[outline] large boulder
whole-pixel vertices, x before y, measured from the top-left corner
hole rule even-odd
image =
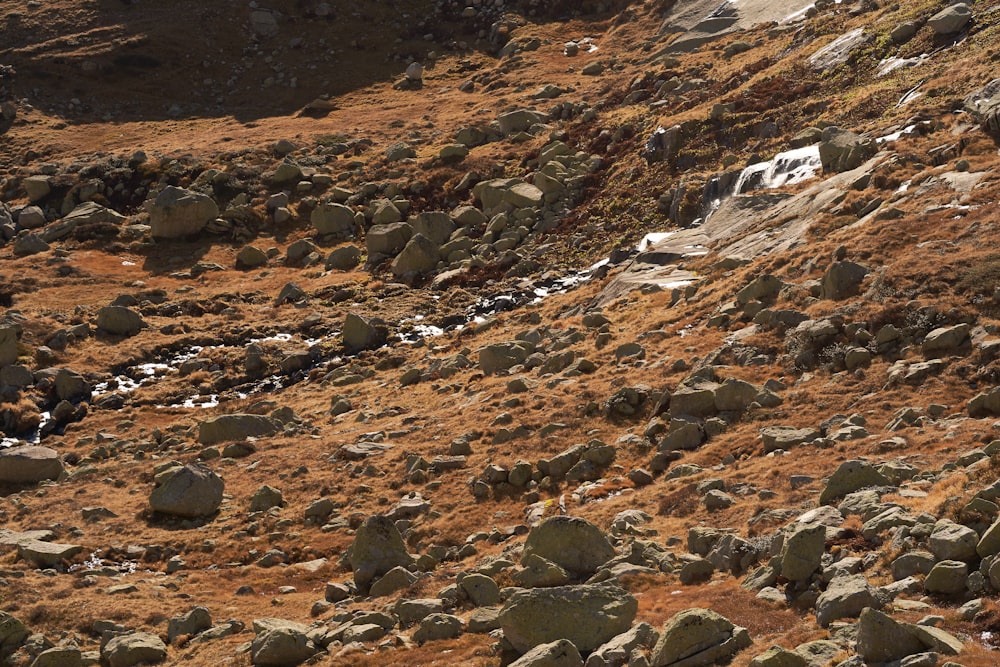
[[[316,654],[319,650],[307,635],[307,628],[299,624],[278,619],[258,619],[253,622],[256,634],[251,644],[251,662],[256,667],[293,667],[304,662]]]
[[[156,635],[148,632],[133,632],[111,638],[101,650],[101,658],[111,667],[131,667],[141,664],[153,664],[163,661],[167,655],[167,648],[163,641]]]
[[[930,550],[937,560],[971,561],[977,557],[977,548],[980,538],[976,531],[964,525],[948,520],[941,519],[936,524],[928,539]]]
[[[107,306],[99,309],[96,323],[97,329],[109,335],[130,337],[135,335],[148,326],[138,313],[124,306]]]
[[[987,391],[979,394],[969,401],[967,408],[970,417],[977,418],[996,416],[1000,416],[1000,387],[995,387]]]
[[[808,581],[821,565],[821,560],[825,550],[826,527],[821,524],[803,526],[784,540],[781,558],[781,576],[793,582]]]
[[[353,210],[343,204],[328,202],[319,205],[311,213],[310,220],[319,235],[340,238],[349,238],[355,235],[355,214]]]
[[[501,610],[499,621],[505,637],[518,652],[524,653],[539,645],[565,639],[574,644],[582,654],[590,652],[630,628],[638,608],[638,602],[630,593],[616,586],[599,584],[518,590],[511,595]]]
[[[223,480],[214,472],[199,464],[190,464],[183,466],[176,466],[159,473],[155,479],[155,486],[149,498],[149,503],[152,510],[162,514],[187,518],[195,518],[209,516],[216,512],[222,500],[224,485]]]
[[[369,321],[353,313],[349,312],[346,316],[342,331],[344,346],[347,351],[352,354],[365,350],[376,349],[385,344],[388,334],[388,329],[377,320]]]
[[[969,94],[963,101],[965,110],[980,123],[982,130],[988,134],[996,143],[1000,144],[1000,78],[994,78],[983,87]]]
[[[47,447],[31,445],[24,445],[0,450],[0,483],[21,484],[31,484],[46,480],[55,480],[63,473],[64,467],[57,451]]]
[[[829,126],[823,130],[822,138],[819,147],[820,158],[823,169],[827,172],[842,172],[851,170],[860,166],[877,152],[877,146],[874,140],[835,126]]]
[[[414,234],[413,226],[405,222],[393,222],[393,223],[373,225],[368,231],[365,238],[366,247],[369,258],[393,257],[400,253]]]
[[[819,499],[821,505],[827,504],[848,494],[868,487],[887,486],[891,485],[890,480],[869,463],[859,460],[851,460],[843,463],[830,478]]]
[[[272,435],[279,431],[279,425],[268,416],[236,413],[218,416],[199,422],[198,443],[205,445],[212,445],[224,442],[239,441],[251,437],[258,437]]]
[[[402,250],[392,262],[390,267],[394,276],[400,279],[410,279],[422,274],[427,274],[436,268],[441,254],[440,247],[432,240],[421,234],[415,234],[406,244]]]
[[[736,626],[723,616],[709,609],[694,608],[683,611],[675,615],[667,622],[650,656],[650,666],[655,667],[668,667],[674,665],[686,667],[706,667],[724,662],[741,650],[751,645],[752,641],[747,630]]]
[[[210,628],[212,625],[212,621],[210,612],[206,607],[198,606],[193,608],[185,614],[171,618],[168,623],[167,637],[169,643],[173,643],[176,638],[186,636],[190,637]]]
[[[863,574],[836,577],[828,584],[827,589],[819,597],[815,606],[817,622],[823,627],[827,627],[834,619],[849,617],[856,617],[865,608],[881,608],[883,604],[876,591],[868,582]]]
[[[358,529],[353,543],[350,549],[349,561],[354,574],[355,583],[360,591],[367,591],[371,583],[376,577],[380,577],[396,567],[411,568],[414,563],[413,557],[408,553],[400,533],[391,519],[380,515],[374,515],[367,518]]]
[[[581,518],[566,516],[554,516],[546,519],[533,529],[526,540],[523,551],[522,561],[532,555],[538,556],[556,564],[575,576],[589,576],[615,556],[615,550],[602,530],[595,525]]]
[[[875,609],[868,608],[861,611],[857,634],[857,653],[864,659],[866,664],[874,664],[898,661],[910,655],[932,651],[947,655],[957,654],[961,649],[961,642],[946,632],[938,628],[927,626],[920,626],[897,622],[887,615]]]
[[[956,352],[970,343],[970,328],[968,324],[963,323],[954,326],[937,328],[928,333],[922,344],[922,352],[927,357],[940,357],[947,356]]]
[[[840,300],[857,294],[862,282],[869,271],[867,267],[848,261],[840,261],[831,265],[821,279],[820,292],[820,298],[834,300]]]
[[[516,365],[523,363],[534,350],[534,346],[524,341],[510,341],[489,345],[479,350],[479,362],[480,370],[487,374],[492,374],[502,370],[507,370]]]
[[[18,554],[21,559],[41,568],[49,568],[57,566],[71,559],[83,551],[83,547],[79,545],[58,543],[29,539],[18,543]]]
[[[219,209],[213,198],[200,193],[173,186],[166,186],[148,206],[150,217],[150,231],[153,239],[175,239],[187,237],[200,233],[210,221],[219,216]]]
[[[526,653],[517,660],[509,665],[509,667],[582,667],[584,663],[579,651],[573,643],[565,639],[560,639],[552,642],[538,645]]]
[[[31,633],[24,624],[17,618],[5,612],[0,611],[0,660],[5,659],[17,650],[24,642]]]
[[[511,210],[525,208],[531,208],[541,206],[544,200],[544,193],[537,187],[518,178],[501,178],[481,182],[473,187],[473,196],[480,201],[484,212],[488,215]]]
[[[527,131],[533,125],[539,123],[545,123],[548,119],[548,115],[542,112],[526,109],[519,109],[500,114],[497,119],[500,127],[500,131],[505,135],[511,134],[517,132]]]
[[[80,204],[62,219],[45,226],[39,235],[42,240],[48,243],[65,238],[75,231],[79,226],[102,225],[120,226],[126,218],[112,209],[103,206],[94,202],[85,202]]]
[[[0,328],[0,368],[17,363],[19,351],[18,346],[19,335],[20,336],[18,327],[10,325],[2,325]]]
[[[964,3],[956,3],[947,7],[928,19],[927,23],[937,35],[951,35],[960,31],[968,24],[972,17],[972,12],[968,4]]]
[[[448,213],[441,211],[429,211],[420,214],[411,220],[414,233],[421,234],[430,239],[439,246],[445,244],[450,238],[456,227],[455,223],[451,218]]]

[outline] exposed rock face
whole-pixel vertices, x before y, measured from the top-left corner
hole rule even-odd
[[[167,647],[159,637],[153,634],[145,632],[133,632],[112,638],[102,649],[101,656],[111,667],[132,667],[141,663],[152,664],[163,661],[167,655]]]
[[[155,481],[156,485],[149,498],[150,507],[153,511],[168,515],[187,518],[196,518],[213,515],[221,503],[224,486],[223,480],[214,472],[199,464],[189,464],[168,469],[157,475]]]
[[[613,585],[580,585],[517,591],[508,600],[501,611],[499,619],[505,637],[517,651],[524,653],[539,645],[566,638],[585,654],[629,629],[638,609],[637,600],[625,590]]]
[[[248,437],[258,437],[272,435],[278,432],[278,425],[267,416],[248,414],[228,414],[208,419],[199,423],[198,442],[204,445],[209,445],[246,439]]]
[[[219,215],[218,206],[212,198],[200,193],[173,186],[166,186],[149,206],[150,220],[150,234],[157,239],[177,239],[195,235],[204,230],[208,223]]]
[[[0,482],[16,484],[31,484],[46,480],[56,479],[63,473],[64,467],[57,451],[47,447],[28,445],[24,445],[0,450]]]
[[[350,551],[350,564],[354,574],[354,580],[360,591],[366,591],[374,579],[383,575],[396,567],[410,568],[414,562],[413,558],[407,551],[401,535],[392,520],[384,516],[374,515],[367,518],[365,522],[359,527]]]
[[[135,335],[148,326],[138,313],[124,306],[107,306],[99,309],[96,324],[98,329],[103,332],[115,336],[124,336],[129,337]]]
[[[533,555],[539,556],[563,568],[574,575],[585,576],[592,574],[615,555],[615,551],[603,531],[593,524],[581,518],[565,516],[554,516],[546,519],[531,531],[524,545],[522,561]]]
[[[866,138],[844,129],[834,126],[824,128],[819,148],[821,161],[824,171],[831,172],[843,172],[857,168],[876,153],[877,147],[873,139]]]
[[[668,621],[650,655],[650,664],[654,667],[668,667],[681,664],[687,667],[699,667],[713,665],[725,660],[744,648],[751,645],[752,641],[746,629],[735,626],[727,619],[712,610],[695,608],[683,611],[677,614]]]

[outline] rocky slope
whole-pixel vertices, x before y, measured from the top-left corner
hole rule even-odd
[[[561,2],[534,1],[357,3],[355,12],[321,2],[226,5],[0,1],[7,42],[0,53],[0,493],[0,659],[16,665],[605,665],[995,665],[1000,555],[1000,253],[997,249],[1000,8],[986,4]]]

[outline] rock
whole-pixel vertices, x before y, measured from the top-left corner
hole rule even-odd
[[[986,558],[1000,553],[1000,518],[985,530],[976,548],[977,554],[982,558]]]
[[[390,223],[373,225],[368,231],[365,238],[366,247],[369,258],[386,257],[393,257],[401,252],[413,235],[413,228],[408,222],[394,222]]]
[[[24,232],[22,232],[15,238],[12,250],[15,257],[24,257],[33,255],[48,251],[52,247],[42,239],[40,235]]]
[[[531,554],[522,558],[521,564],[524,569],[514,573],[511,577],[517,585],[527,588],[536,588],[562,586],[570,583],[572,577],[564,568],[538,555]]]
[[[501,600],[500,590],[494,579],[483,574],[475,573],[464,576],[459,583],[459,587],[476,607],[491,606],[499,603]]]
[[[868,268],[856,263],[846,261],[834,262],[824,274],[821,280],[820,299],[841,300],[857,294],[862,281],[869,272]]]
[[[25,206],[17,215],[17,227],[23,230],[32,229],[36,229],[44,226],[46,222],[45,214],[42,208],[38,206]]]
[[[354,245],[348,245],[333,250],[328,256],[325,263],[325,269],[329,271],[332,270],[347,271],[355,268],[360,263],[361,255],[360,249]]]
[[[626,591],[616,586],[599,584],[519,590],[513,593],[501,610],[499,620],[506,639],[519,653],[524,653],[539,645],[563,639],[570,641],[583,653],[589,652],[629,629],[635,617],[638,606],[637,600]]]
[[[785,539],[781,556],[781,576],[793,582],[808,581],[816,571],[820,568],[821,560],[825,550],[826,527],[821,524],[801,527]]]
[[[276,434],[279,430],[279,425],[269,417],[261,415],[235,413],[210,418],[199,423],[198,442],[203,445],[214,445],[220,443],[244,440],[249,437],[262,437]]]
[[[544,193],[539,188],[520,179],[512,178],[508,179],[494,179],[480,182],[473,187],[473,196],[481,202],[484,212],[488,215],[523,208],[540,207],[544,199]]]
[[[314,209],[310,216],[310,221],[320,236],[338,238],[352,238],[355,233],[355,214],[353,210],[343,204],[329,202],[321,204]]]
[[[245,246],[238,253],[236,259],[236,268],[241,269],[248,269],[261,267],[267,264],[268,257],[264,251],[254,246]]]
[[[81,649],[71,646],[63,646],[50,648],[39,653],[33,662],[31,662],[31,667],[83,667],[83,655]]]
[[[39,175],[25,177],[22,181],[22,186],[30,202],[35,203],[45,198],[51,191],[51,184],[52,180],[51,176]]]
[[[255,9],[250,12],[250,26],[253,33],[259,37],[268,38],[278,35],[280,31],[276,15],[272,11],[260,9]]]
[[[533,648],[507,667],[583,667],[584,663],[579,651],[573,643],[565,639],[560,639],[552,642],[541,644]]]
[[[215,473],[202,465],[195,463],[182,466],[176,466],[158,474],[155,480],[156,485],[149,498],[149,503],[152,510],[163,514],[188,518],[206,517],[215,513],[221,503],[224,486],[223,480]]]
[[[466,158],[469,154],[469,149],[465,144],[455,143],[444,146],[440,149],[438,157],[443,163],[453,163],[460,162]]]
[[[463,628],[463,623],[461,619],[453,615],[442,613],[433,613],[424,618],[420,623],[419,627],[413,634],[412,639],[419,644],[431,641],[456,638],[461,635]]]
[[[967,408],[970,417],[977,418],[992,416],[1000,416],[1000,387],[995,387],[987,391],[979,394],[969,401]]]
[[[659,637],[659,633],[648,623],[640,622],[627,632],[617,636],[601,646],[589,655],[586,663],[587,667],[610,667],[618,665],[625,665],[637,652],[650,649],[655,645]]]
[[[394,276],[400,279],[409,279],[421,274],[426,274],[435,269],[440,259],[440,247],[430,239],[421,234],[415,234],[392,262],[390,267]]]
[[[539,123],[545,123],[548,119],[548,115],[544,113],[527,109],[520,109],[509,112],[503,113],[498,116],[498,120],[501,132],[505,135],[509,135],[518,132],[523,132],[529,130],[532,125]]]
[[[376,349],[385,344],[388,336],[388,329],[377,320],[369,321],[353,313],[349,312],[346,316],[342,331],[344,346],[348,353],[355,354],[364,350]]]
[[[911,630],[912,626],[896,622],[889,616],[875,609],[868,608],[861,612],[858,625],[857,652],[868,664],[889,662],[902,659],[907,656],[925,651],[927,647]]]
[[[775,426],[762,429],[761,436],[765,454],[779,449],[784,450],[789,450],[801,444],[812,442],[821,436],[821,432],[817,429],[811,428],[797,428],[789,426]]]
[[[369,593],[371,597],[382,597],[403,589],[408,588],[417,582],[418,577],[404,567],[398,566],[391,569],[373,583],[370,588]]]
[[[411,219],[414,234],[421,234],[430,239],[436,244],[440,246],[448,242],[456,228],[455,224],[447,213],[440,211],[427,211]]]
[[[167,636],[167,643],[172,645],[177,637],[191,637],[213,626],[210,612],[207,608],[199,606],[192,609],[185,614],[171,618],[168,623]]]
[[[79,545],[64,544],[34,540],[25,540],[18,543],[18,554],[21,559],[28,561],[40,568],[47,568],[61,565],[64,561],[68,561],[83,551],[83,547]]]
[[[655,646],[650,655],[650,666],[655,667],[667,667],[673,665],[688,667],[706,667],[724,662],[741,650],[751,645],[752,641],[746,629],[735,626],[727,619],[712,610],[695,608],[677,613],[666,623]]]
[[[752,659],[747,667],[808,667],[809,664],[805,658],[801,655],[778,646],[772,646],[768,650]]]
[[[928,19],[927,23],[937,35],[951,35],[959,32],[971,21],[972,13],[970,7],[965,3],[957,3],[949,6]]]
[[[384,516],[372,515],[358,529],[353,543],[350,549],[349,561],[354,574],[355,583],[360,591],[366,592],[374,578],[383,576],[395,567],[410,568],[414,561],[407,551],[401,535],[393,522]]]
[[[281,491],[268,485],[264,485],[257,490],[251,498],[249,510],[252,512],[266,511],[274,507],[280,507],[284,505],[283,495]]]
[[[400,161],[405,159],[414,158],[417,156],[416,151],[408,144],[404,142],[397,142],[388,147],[385,152],[386,161],[390,163]]]
[[[983,131],[991,137],[995,143],[1000,144],[1000,78],[996,78],[987,83],[984,87],[972,92],[963,100],[965,109],[980,125]]]
[[[150,217],[150,233],[154,239],[175,239],[187,237],[200,233],[210,221],[219,216],[219,208],[212,198],[203,194],[173,186],[166,186],[148,206]]]
[[[820,157],[824,172],[843,172],[857,168],[877,152],[877,146],[875,141],[835,126],[829,126],[823,130],[822,139],[819,146]]]
[[[936,523],[934,529],[928,539],[930,550],[937,560],[947,560],[970,561],[977,556],[977,546],[980,540],[979,535],[973,530],[964,525],[947,520],[941,520]]]
[[[96,325],[99,330],[109,335],[130,337],[135,335],[148,326],[139,314],[128,308],[121,306],[105,306],[98,311]]]
[[[479,350],[479,366],[481,371],[489,375],[502,370],[506,370],[516,365],[524,362],[533,351],[533,346],[523,341],[510,341],[487,346]]]
[[[615,555],[615,550],[602,530],[593,524],[581,518],[566,516],[553,516],[544,520],[530,532],[524,546],[522,560],[531,555],[536,555],[556,564],[576,576],[590,576]]]
[[[111,667],[132,667],[141,663],[151,664],[163,661],[167,655],[167,647],[157,635],[145,632],[132,632],[127,634],[116,636],[109,640],[103,647],[101,651],[101,657]]]
[[[52,480],[57,479],[62,475],[64,468],[57,451],[47,447],[31,445],[23,445],[9,448],[0,449],[0,483],[19,484],[31,484],[46,480]]]
[[[289,624],[282,626],[272,627],[258,632],[251,643],[251,658],[253,666],[266,667],[291,667],[301,664],[316,654],[319,650],[307,636],[303,628],[297,627],[298,624]]]
[[[941,357],[954,353],[970,342],[970,326],[964,323],[950,327],[943,327],[932,330],[925,338],[922,345],[922,352],[927,357]]]
[[[863,574],[836,577],[829,583],[826,590],[819,597],[815,605],[817,622],[823,627],[827,627],[832,621],[839,618],[854,617],[867,607],[878,609],[882,608],[882,603],[875,590],[868,582]]]
[[[927,575],[924,581],[924,588],[928,593],[946,596],[955,596],[965,592],[968,579],[968,566],[964,562],[953,560],[943,560],[936,563]]]
[[[84,202],[77,206],[60,220],[46,226],[40,235],[45,242],[52,242],[67,237],[81,226],[98,224],[119,226],[126,220],[124,216],[113,210],[94,202]]]
[[[6,658],[16,651],[24,642],[31,633],[20,620],[6,612],[0,611],[0,659]]]
[[[67,369],[59,369],[55,378],[55,383],[56,395],[59,400],[77,402],[91,399],[91,389],[90,385],[80,373]]]
[[[0,368],[16,364],[19,354],[19,346],[20,331],[19,327],[4,325],[0,325]]]
[[[824,72],[832,70],[850,61],[854,53],[872,39],[872,35],[860,27],[838,37],[832,42],[814,52],[808,59],[809,66],[815,71]]]
[[[833,501],[855,491],[870,487],[881,486],[891,486],[889,479],[879,472],[869,463],[859,460],[852,460],[845,462],[834,472],[820,496],[819,501],[821,505],[829,504]]]

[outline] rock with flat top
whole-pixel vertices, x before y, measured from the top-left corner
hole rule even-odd
[[[163,661],[167,656],[167,648],[163,641],[156,635],[148,632],[132,632],[127,634],[117,636],[108,641],[101,650],[101,658],[111,667],[133,667],[140,664],[154,664]]]
[[[31,484],[46,480],[53,480],[58,479],[65,469],[57,451],[48,447],[32,445],[23,445],[0,450],[0,483],[19,484]]]
[[[751,645],[752,641],[747,630],[736,626],[723,616],[709,609],[693,608],[674,615],[667,623],[650,655],[651,667],[669,667],[674,665],[688,667],[707,667],[727,660],[741,650]]]
[[[20,558],[42,568],[53,567],[70,560],[75,556],[83,551],[83,547],[79,545],[57,543],[34,540],[26,540],[18,543],[18,554]]]

